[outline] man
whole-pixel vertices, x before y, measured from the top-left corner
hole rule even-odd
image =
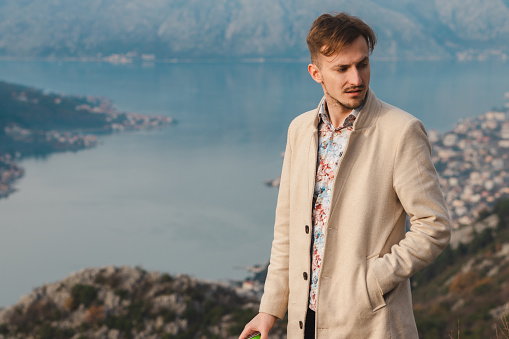
[[[323,86],[324,96],[318,108],[298,116],[289,127],[278,201],[270,263],[259,313],[245,328],[239,339],[259,331],[262,339],[266,339],[275,322],[288,311],[288,339],[309,338],[327,339],[344,338],[418,338],[413,314],[409,279],[413,274],[433,261],[448,244],[450,236],[450,222],[430,154],[430,147],[423,124],[413,116],[379,100],[369,88],[370,74],[369,57],[377,40],[372,29],[358,18],[340,12],[336,15],[323,14],[314,21],[307,38],[312,63],[308,67],[311,77]],[[410,230],[405,233],[406,213],[410,216]]]

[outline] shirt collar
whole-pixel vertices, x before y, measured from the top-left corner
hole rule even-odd
[[[339,127],[335,129],[330,120],[329,113],[327,112],[326,105],[326,98],[324,97],[320,103],[319,107],[319,111],[318,113],[321,120],[321,121],[329,126],[331,130],[339,130],[348,127],[352,126],[356,118],[360,112],[363,107],[363,105],[357,108],[358,109],[353,109],[345,120],[343,124],[344,125]]]

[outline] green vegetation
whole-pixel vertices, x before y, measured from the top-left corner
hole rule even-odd
[[[490,251],[494,252],[499,245],[509,239],[509,232],[505,232],[509,229],[509,199],[502,199],[496,203],[492,211],[488,215],[496,214],[499,218],[497,230],[493,230],[489,228],[484,229],[481,233],[474,232],[473,240],[467,244],[460,243],[456,249],[452,249],[449,245],[436,260],[430,265],[412,277],[413,286],[417,287],[430,281],[438,276],[452,266],[467,259],[473,255]],[[494,233],[497,232],[496,239]]]
[[[88,269],[59,282],[39,288],[17,305],[0,311],[0,318],[6,322],[0,325],[0,335],[4,335],[6,339],[33,337],[34,338],[91,338],[115,335],[126,339],[138,337],[153,336],[160,338],[224,338],[230,335],[238,335],[246,322],[257,312],[258,302],[256,298],[239,295],[233,288],[219,284],[202,282],[184,275],[174,277],[167,274],[149,273],[141,268],[117,267]],[[279,322],[275,329],[280,334],[285,332],[286,322]]]
[[[89,102],[86,98],[66,96],[61,96],[54,94],[46,94],[39,90],[23,86],[0,82],[0,154],[14,154],[18,152],[24,155],[41,155],[60,150],[85,148],[81,142],[66,143],[62,144],[57,138],[50,138],[46,132],[52,131],[67,132],[92,131],[109,131],[109,123],[107,114],[97,114],[85,109],[77,109],[81,107],[99,105],[99,101]]]
[[[509,228],[509,199],[505,199],[498,201],[495,205],[493,211],[499,218],[498,229],[500,230]]]
[[[116,289],[115,291],[115,295],[119,296],[122,300],[127,298],[129,294],[129,291],[125,289]]]
[[[75,309],[81,304],[86,307],[88,307],[97,299],[97,289],[93,286],[89,285],[75,284],[71,290],[71,296],[73,301],[71,309]]]
[[[243,331],[245,324],[246,324],[255,316],[257,312],[258,311],[251,308],[243,308],[239,309],[236,309],[232,314],[232,319],[234,324],[230,329],[230,334],[233,335],[241,333]],[[284,319],[284,323],[287,323],[287,319]]]
[[[37,332],[37,338],[40,339],[67,339],[73,336],[75,333],[73,330],[68,328],[64,329],[57,328],[48,323],[43,323]]]
[[[168,273],[164,273],[161,278],[161,281],[164,282],[169,282],[173,281],[173,279]]]
[[[487,228],[479,233],[474,233],[472,241],[467,244],[460,243],[456,250],[449,247],[428,267],[415,275],[412,279],[414,303],[414,310],[418,327],[420,338],[450,338],[450,334],[456,330],[458,319],[460,320],[460,338],[464,339],[485,338],[496,338],[495,327],[500,329],[508,318],[500,318],[494,317],[493,310],[509,300],[509,266],[503,262],[508,259],[497,255],[503,245],[509,242],[509,199],[504,199],[497,202],[492,211],[483,214],[483,219],[493,214],[498,215],[499,221],[496,229]]]
[[[55,94],[48,94],[36,89],[24,86],[0,82],[0,121],[0,126],[7,126],[10,124],[15,124],[23,128],[30,129],[50,130],[55,129],[61,130],[92,129],[101,128],[106,124],[105,116],[77,109],[79,105],[88,105],[92,104],[86,98],[80,97],[63,96]]]

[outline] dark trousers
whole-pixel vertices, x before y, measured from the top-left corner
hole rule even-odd
[[[305,327],[305,339],[314,339],[315,337],[315,312],[310,309],[307,310],[307,311]]]

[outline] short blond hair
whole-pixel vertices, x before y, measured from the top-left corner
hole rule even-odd
[[[362,35],[366,40],[371,54],[376,44],[376,35],[372,28],[370,27],[359,18],[343,12],[341,13],[323,14],[314,21],[311,27],[306,39],[312,62],[316,64],[318,53],[328,57],[338,52],[346,45],[351,43]]]

